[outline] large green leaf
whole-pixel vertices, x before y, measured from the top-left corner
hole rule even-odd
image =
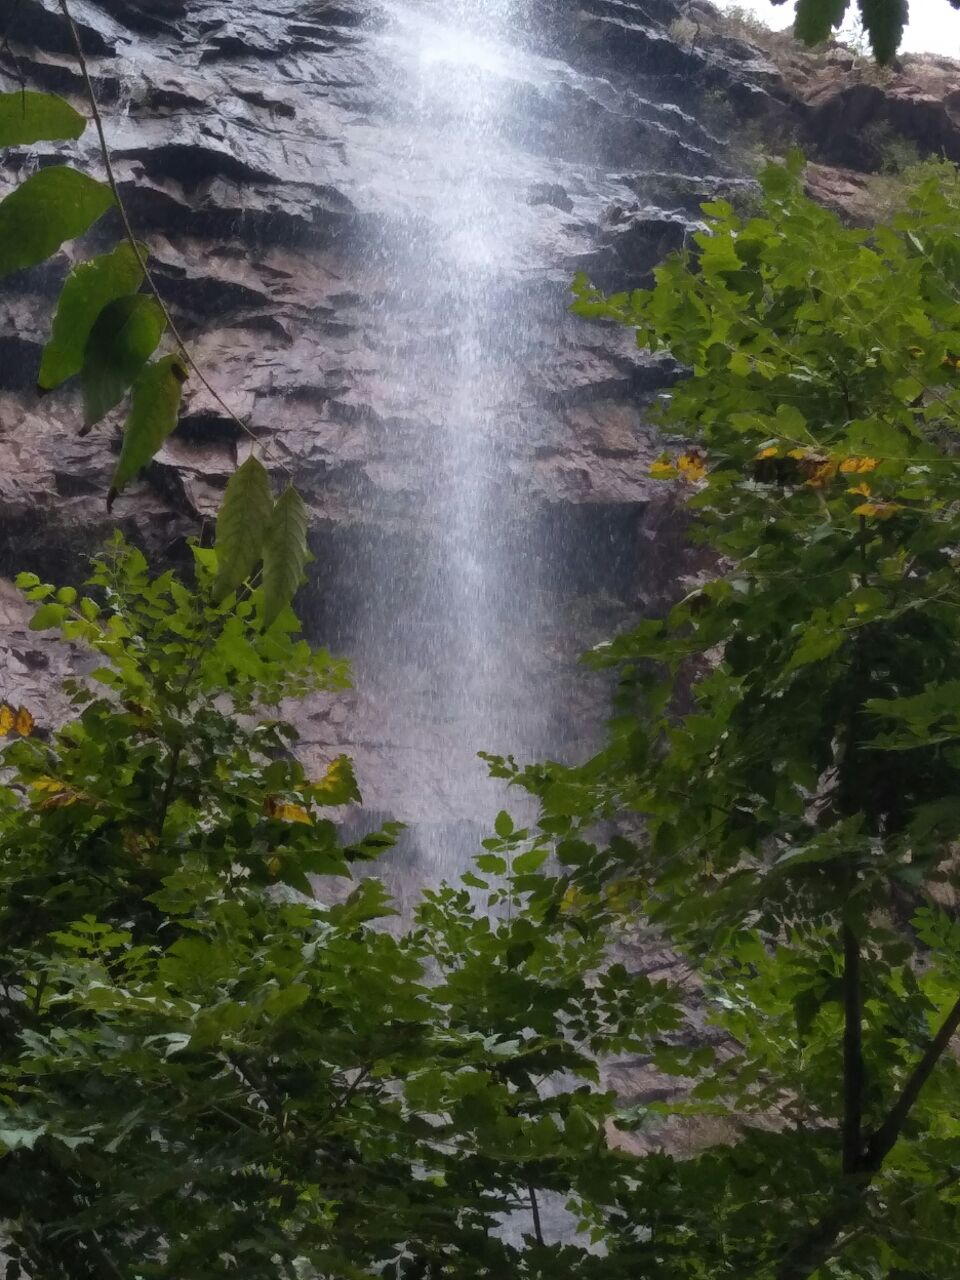
[[[80,264],[71,272],[64,286],[53,323],[51,337],[44,350],[38,382],[41,390],[53,389],[81,370],[89,337],[98,317],[109,304],[138,290],[143,282],[143,270],[131,245],[125,241],[111,253]],[[142,255],[146,256],[146,248],[141,246]]]
[[[260,558],[271,521],[274,505],[268,472],[252,454],[230,479],[218,514],[216,545],[218,561],[218,574],[215,585],[215,595],[218,601],[249,577]]]
[[[69,167],[58,166],[39,170],[0,203],[0,277],[37,264],[54,254],[64,242],[83,234],[114,202],[109,187]]]
[[[155,298],[146,294],[136,294],[117,299],[105,307],[92,327],[85,349],[81,377],[83,392],[85,425],[88,429],[119,403],[159,344],[166,325],[165,314]]]
[[[86,119],[63,99],[55,95],[28,91],[16,91],[0,94],[0,146],[29,145],[38,141],[75,139],[80,137],[86,126]]]
[[[295,488],[290,485],[276,503],[265,542],[263,558],[263,625],[266,630],[292,601],[300,584],[308,553],[307,538],[308,519],[305,504]]]
[[[183,385],[188,374],[180,355],[170,355],[146,368],[134,386],[131,411],[125,427],[122,450],[108,497],[108,507],[126,483],[153,458],[159,448],[177,425]]]

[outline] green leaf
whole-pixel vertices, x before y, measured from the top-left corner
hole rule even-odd
[[[53,389],[81,370],[88,340],[97,318],[109,304],[127,295],[136,294],[143,281],[143,271],[131,245],[125,241],[111,253],[80,264],[71,272],[64,286],[53,323],[51,338],[44,350],[38,382],[41,390]],[[140,246],[144,258],[147,252],[145,246]]]
[[[0,277],[40,263],[59,250],[63,243],[85,233],[114,203],[109,187],[69,167],[57,166],[43,169],[31,176],[0,203]]]
[[[284,492],[276,503],[265,542],[263,560],[263,628],[268,629],[293,599],[300,584],[308,554],[307,537],[308,519],[306,506],[296,489],[291,485]]]
[[[66,607],[60,604],[49,603],[41,606],[31,618],[29,624],[30,631],[41,631],[59,627],[63,622],[66,616]]]
[[[506,873],[508,864],[505,859],[498,855],[490,853],[479,855],[475,858],[475,863],[480,870],[490,874],[502,875]]]
[[[509,837],[514,831],[514,825],[510,814],[505,811],[500,811],[495,819],[494,828],[498,836],[505,839]]]
[[[0,94],[0,147],[27,145],[40,141],[74,140],[80,137],[86,126],[86,119],[61,97],[49,94],[20,90],[13,92]]]
[[[108,498],[108,506],[112,504],[117,494],[152,458],[177,425],[183,385],[188,375],[180,356],[171,355],[149,366],[143,373],[134,388],[131,411],[125,427],[122,449]]]
[[[518,875],[529,874],[537,871],[549,857],[549,850],[545,848],[535,848],[517,856],[513,863],[513,872]]]
[[[260,559],[273,511],[273,498],[268,472],[252,454],[229,480],[217,518],[216,545],[218,573],[214,586],[214,596],[218,602],[249,577]]]
[[[81,378],[83,391],[85,427],[89,429],[119,403],[159,344],[166,326],[163,311],[156,299],[146,294],[134,294],[116,300],[105,307],[92,327],[85,350]]]

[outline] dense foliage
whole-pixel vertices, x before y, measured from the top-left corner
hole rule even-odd
[[[409,931],[396,936],[382,926],[393,911],[378,880],[335,881],[391,844],[390,829],[342,849],[324,809],[359,799],[348,760],[340,758],[316,781],[290,756],[295,731],[265,708],[313,690],[342,687],[345,667],[297,639],[290,611],[266,634],[257,624],[260,592],[217,602],[215,553],[196,549],[199,589],[190,592],[169,573],[152,580],[141,554],[119,545],[95,570],[87,595],[21,579],[38,608],[33,624],[91,648],[99,665],[68,687],[77,717],[49,741],[25,735],[6,746],[0,815],[0,1211],[25,1274],[35,1278],[245,1276],[409,1277],[594,1275],[598,1259],[544,1231],[540,1208],[559,1193],[593,1228],[625,1165],[603,1140],[612,1100],[596,1088],[598,1056],[647,1052],[680,1023],[670,991],[616,967],[603,972],[602,916],[576,924],[527,910],[534,862],[511,854],[525,839],[503,814],[484,865],[502,873],[492,916],[459,888],[426,892]],[[316,900],[309,877],[329,877]]]
[[[0,1213],[11,1256],[8,1279],[216,1276],[428,1279],[506,1276],[665,1280],[943,1277],[960,1273],[960,1063],[960,935],[954,890],[960,823],[960,683],[952,671],[960,637],[960,479],[954,442],[960,387],[960,182],[931,178],[890,228],[852,230],[802,196],[795,160],[765,172],[763,210],[745,219],[722,201],[705,207],[709,229],[659,269],[654,288],[605,298],[580,279],[576,311],[635,328],[641,346],[671,355],[684,370],[660,416],[684,441],[653,464],[652,475],[681,491],[707,565],[673,609],[594,651],[592,663],[620,674],[619,704],[607,748],[582,767],[491,765],[541,801],[538,828],[519,832],[504,813],[463,887],[426,891],[412,921],[399,923],[378,880],[351,876],[392,844],[390,828],[343,848],[328,810],[360,800],[347,759],[311,779],[297,761],[284,701],[345,685],[346,666],[302,642],[290,606],[306,560],[306,510],[292,486],[275,499],[267,469],[252,455],[230,480],[212,550],[195,547],[195,582],[152,576],[141,554],[118,543],[95,567],[86,595],[23,577],[38,628],[93,652],[87,675],[67,685],[76,717],[51,738],[36,735],[29,712],[0,705],[4,782],[0,798]],[[150,279],[147,255],[125,218],[126,240],[113,252],[77,266],[65,283],[38,377],[44,391],[78,375],[88,431],[130,397],[112,495],[132,480],[176,425],[183,380],[200,376]],[[58,164],[38,170],[0,204],[0,275],[40,263],[118,204],[117,188]],[[78,138],[86,121],[61,98],[24,92],[0,96],[0,146]],[[612,963],[610,944],[642,920],[679,958],[675,988]],[[600,1066],[621,1056],[658,1079],[654,1102],[622,1108],[602,1085]],[[860,0],[878,58],[895,51],[906,7],[896,0]],[[799,34],[820,39],[845,7],[800,0]],[[661,1147],[668,1121],[689,1122],[703,1149],[692,1155]]]
[[[696,441],[654,463],[653,474],[686,490],[694,537],[721,558],[714,576],[700,575],[667,617],[649,620],[592,654],[594,664],[621,672],[620,709],[607,750],[582,768],[494,766],[542,798],[545,830],[569,870],[563,892],[597,895],[597,866],[689,957],[711,1020],[729,1037],[715,1067],[696,1085],[691,1101],[731,1110],[742,1138],[687,1162],[648,1161],[624,1225],[654,1276],[946,1276],[960,1268],[960,1079],[953,1036],[960,1022],[960,932],[955,913],[956,845],[960,835],[960,719],[956,659],[960,642],[960,461],[954,448],[960,401],[960,181],[925,183],[892,228],[850,229],[801,194],[798,158],[764,173],[765,209],[744,220],[722,201],[705,207],[709,225],[691,250],[659,268],[654,289],[604,298],[580,280],[576,310],[636,327],[640,346],[669,351],[691,371],[664,401],[662,423]],[[644,834],[598,849],[588,834],[600,818]]]

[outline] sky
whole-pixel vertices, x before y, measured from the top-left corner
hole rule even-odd
[[[930,52],[960,58],[960,11],[954,10],[947,0],[910,0],[910,20],[901,49],[907,52]],[[780,5],[774,5],[768,0],[737,0],[740,7],[753,11],[768,27],[780,29],[791,25],[795,6],[790,0]],[[721,8],[729,7],[734,0],[715,0]],[[854,11],[855,0],[851,0],[847,22]]]

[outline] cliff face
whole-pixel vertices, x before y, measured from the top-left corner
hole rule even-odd
[[[646,476],[658,448],[645,409],[673,370],[636,352],[631,337],[566,315],[568,281],[579,269],[604,286],[633,287],[696,226],[698,203],[718,191],[747,192],[750,181],[738,130],[748,121],[807,144],[821,160],[818,182],[842,203],[863,190],[862,170],[880,163],[861,140],[865,123],[877,122],[927,149],[960,156],[959,77],[953,64],[934,63],[873,83],[841,52],[817,59],[732,36],[709,6],[621,0],[539,0],[528,8],[522,44],[505,69],[507,106],[486,130],[487,160],[459,153],[443,113],[417,98],[413,36],[433,7],[373,0],[272,0],[268,5],[199,0],[72,0],[105,112],[123,194],[138,232],[150,243],[157,279],[210,379],[309,499],[316,564],[301,607],[314,639],[357,657],[357,691],[301,710],[305,754],[320,760],[345,749],[355,755],[368,804],[403,819],[456,822],[475,813],[445,785],[454,758],[465,772],[476,748],[564,752],[599,724],[604,692],[571,669],[583,645],[670,594],[682,561],[682,536],[668,498]],[[116,522],[159,557],[174,558],[214,511],[228,475],[247,446],[220,405],[190,384],[181,427],[108,518],[103,502],[118,443],[114,426],[78,439],[78,405],[68,394],[39,402],[31,388],[67,253],[55,265],[3,281],[0,297],[0,570],[80,577],[83,560]],[[496,204],[484,216],[498,243],[482,262],[484,307],[496,306],[504,324],[475,340],[496,377],[472,389],[495,397],[486,417],[492,463],[482,527],[506,581],[491,604],[500,663],[483,690],[489,739],[474,741],[467,711],[438,696],[470,663],[444,595],[438,528],[456,517],[444,495],[452,400],[464,391],[450,337],[478,295],[464,286],[464,227],[448,197],[483,164],[495,165]],[[30,83],[76,97],[81,87],[54,0],[0,0],[0,26]],[[0,589],[2,693],[58,717],[53,677],[69,659],[28,633],[14,592]],[[41,147],[2,157],[0,191],[52,155]],[[105,223],[85,251],[116,241],[120,229]],[[89,137],[82,160],[95,173],[100,161]]]

